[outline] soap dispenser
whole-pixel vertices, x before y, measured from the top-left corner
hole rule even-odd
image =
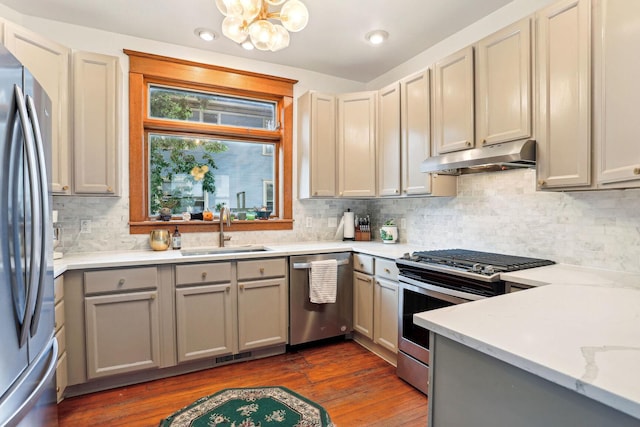
[[[174,250],[182,248],[181,247],[181,235],[179,231],[178,226],[176,225],[172,238],[172,247]]]

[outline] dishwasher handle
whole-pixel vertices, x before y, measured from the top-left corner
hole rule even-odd
[[[310,269],[311,267],[311,263],[293,263],[293,268],[296,269]],[[338,266],[343,265],[348,265],[350,260],[346,259],[344,260],[337,260],[337,264]]]

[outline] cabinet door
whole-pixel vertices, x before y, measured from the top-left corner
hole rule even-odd
[[[376,278],[374,309],[374,342],[382,346],[395,353],[397,352],[398,338],[398,284],[392,281],[380,278]]]
[[[595,88],[594,117],[600,118],[594,122],[596,150],[596,163],[597,182],[600,188],[634,187],[640,186],[640,145],[637,141],[640,130],[640,123],[637,106],[640,95],[640,83],[638,79],[640,64],[636,53],[640,42],[640,2],[631,0],[602,0],[596,3],[596,33],[599,37],[594,47],[595,57]]]
[[[430,156],[431,137],[430,132],[431,128],[430,105],[431,100],[429,75],[431,71],[427,70],[404,79],[400,82],[401,94],[401,131],[402,175],[402,192],[407,195],[429,194],[431,190],[431,175],[420,172],[421,162]]]
[[[586,186],[590,185],[590,158],[591,152],[590,63],[590,2],[586,0],[566,0],[551,5],[537,13],[537,47],[538,127],[536,134],[538,145],[538,187],[542,189],[565,188]]]
[[[447,57],[436,63],[434,70],[433,129],[434,145],[438,154],[472,148],[474,139],[474,74],[473,47],[468,47]]]
[[[378,125],[377,134],[378,147],[377,156],[377,160],[378,196],[399,196],[401,187],[401,174],[400,170],[401,166],[400,127],[400,108],[401,104],[400,85],[395,83],[379,91],[378,96],[378,102],[377,121]]]
[[[478,96],[476,98],[476,147],[531,137],[531,52],[530,19],[525,19],[491,35],[477,44],[477,55],[476,78]]]
[[[298,144],[299,190],[300,198],[319,197],[335,197],[337,186],[337,154],[336,131],[336,101],[333,95],[314,92],[308,92],[298,99]]]
[[[182,362],[216,356],[232,354],[236,352],[235,320],[236,316],[235,301],[230,283],[216,285],[195,286],[176,289],[176,319],[178,358],[178,362]]]
[[[358,272],[354,272],[354,310],[353,314],[354,322],[354,330],[373,340],[373,319],[374,281],[372,276]]]
[[[116,111],[118,107],[118,57],[86,52],[73,52],[73,86],[74,90],[73,101],[74,120],[73,124],[74,138],[74,192],[78,194],[119,195],[117,146],[118,140],[118,123]]]
[[[238,283],[238,328],[239,350],[243,351],[286,343],[288,332],[288,307],[287,298],[288,290],[286,278],[282,277],[273,279],[243,282]]]
[[[70,194],[71,190],[70,181],[70,163],[69,100],[69,66],[70,50],[35,33],[8,22],[5,25],[4,41],[8,50],[12,53],[28,68],[45,90],[51,99],[52,145],[52,192],[59,194]]]
[[[142,292],[96,296],[85,298],[87,376],[90,380],[110,375],[139,371],[144,369],[155,368],[159,367],[160,344],[158,305],[157,291]]]
[[[361,92],[338,96],[338,175],[339,197],[373,197],[376,193],[376,161],[375,133],[376,97],[376,92]]]

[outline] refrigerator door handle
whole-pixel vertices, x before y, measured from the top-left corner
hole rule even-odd
[[[39,278],[41,269],[40,262],[40,258],[42,251],[42,237],[37,234],[42,230],[41,203],[39,192],[37,157],[35,150],[35,144],[32,135],[32,130],[29,125],[29,120],[25,100],[20,87],[15,84],[14,89],[17,102],[17,108],[21,121],[23,132],[27,170],[30,194],[30,209],[25,208],[25,212],[31,212],[31,226],[30,241],[26,242],[25,255],[29,250],[29,258],[25,260],[27,276],[28,276],[27,296],[26,300],[27,310],[25,317],[25,322],[20,326],[24,329],[21,335],[21,341],[30,332],[31,316],[35,309]]]
[[[27,95],[26,99],[27,105],[27,111],[30,117],[30,121],[34,137],[34,149],[36,157],[37,169],[37,184],[40,190],[36,193],[40,198],[40,217],[41,233],[42,239],[36,239],[34,233],[34,240],[41,242],[45,239],[52,240],[49,236],[49,210],[48,189],[46,165],[42,136],[36,108],[32,97]],[[45,288],[45,276],[47,265],[47,255],[45,251],[45,246],[40,243],[38,277],[38,284],[36,302],[31,323],[31,335],[34,336],[37,332],[42,306]]]

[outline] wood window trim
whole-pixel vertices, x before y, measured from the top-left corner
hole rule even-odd
[[[149,180],[145,151],[145,123],[154,122],[146,118],[147,104],[147,83],[151,81],[176,86],[202,89],[278,101],[277,117],[281,127],[275,132],[254,129],[220,128],[220,134],[233,137],[241,136],[269,140],[279,140],[279,149],[276,153],[276,179],[279,185],[275,195],[279,201],[279,218],[266,221],[233,221],[230,227],[225,227],[228,231],[293,230],[292,186],[293,152],[293,85],[298,81],[289,79],[222,67],[128,50],[123,50],[129,57],[129,146],[130,234],[148,234],[151,230],[163,227],[172,228],[178,224],[182,232],[205,232],[218,230],[218,222],[196,221],[161,221],[150,218],[147,213],[148,199],[147,189]],[[176,126],[168,125],[164,127],[154,126],[154,130],[174,131]]]

